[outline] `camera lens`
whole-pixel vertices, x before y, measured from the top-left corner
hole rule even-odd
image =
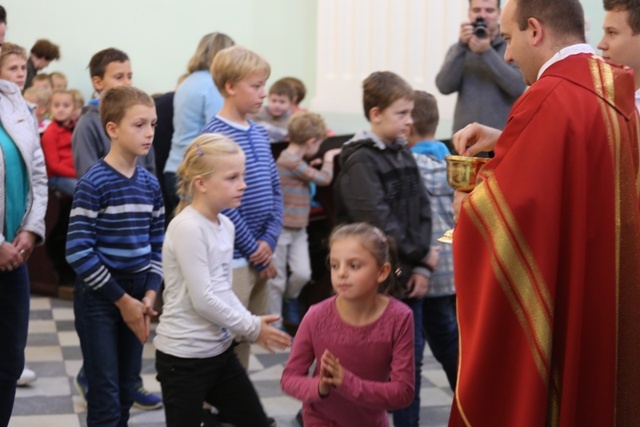
[[[476,37],[481,38],[486,38],[487,36],[487,29],[486,24],[484,20],[481,16],[478,16],[474,22],[472,22],[473,29],[473,33]]]

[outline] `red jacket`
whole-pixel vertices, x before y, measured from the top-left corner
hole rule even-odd
[[[48,177],[56,176],[73,178],[77,177],[73,161],[71,142],[72,133],[73,129],[67,128],[61,125],[57,121],[52,121],[42,136],[41,143],[45,158],[47,173]]]

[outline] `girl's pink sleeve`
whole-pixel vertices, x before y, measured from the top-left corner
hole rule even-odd
[[[304,402],[318,401],[322,399],[318,394],[319,376],[309,377],[309,369],[315,358],[313,343],[312,331],[315,325],[315,307],[311,307],[303,319],[295,336],[289,358],[282,375],[281,382],[281,386],[284,392]]]
[[[415,384],[414,341],[414,330],[412,313],[407,311],[397,325],[397,331],[394,335],[394,341],[389,382],[383,382],[364,380],[345,369],[343,382],[340,388],[331,389],[331,393],[339,393],[349,399],[376,409],[395,410],[406,407],[413,401]]]

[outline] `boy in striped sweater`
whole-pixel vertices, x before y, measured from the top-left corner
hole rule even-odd
[[[284,312],[288,315],[286,320],[295,325],[300,323],[300,319],[297,299],[302,289],[311,279],[311,270],[307,230],[311,202],[310,191],[310,183],[326,187],[332,182],[334,157],[341,152],[339,148],[326,151],[322,159],[315,159],[309,164],[304,160],[314,157],[318,152],[327,132],[325,123],[320,115],[309,112],[301,112],[294,116],[288,126],[288,133],[291,140],[286,149],[282,151],[276,162],[281,184],[284,203],[283,229],[280,235],[274,255],[273,262],[276,268],[276,277],[269,281],[269,310],[271,314],[283,315],[283,302],[285,306]],[[282,321],[278,321],[276,325],[282,328]],[[319,170],[311,166],[320,166]]]
[[[222,211],[234,223],[236,231],[234,245],[233,274],[232,287],[243,305],[256,315],[267,314],[267,280],[274,277],[277,273],[271,259],[282,228],[283,207],[279,178],[272,155],[268,135],[263,127],[248,119],[247,116],[258,112],[266,96],[265,84],[270,74],[270,66],[262,57],[246,48],[235,46],[220,51],[215,57],[211,69],[215,85],[225,99],[222,108],[203,129],[202,133],[220,133],[230,138],[240,145],[246,156],[245,180],[247,185],[240,208]],[[243,366],[248,368],[250,350],[249,343],[238,337],[239,344],[235,350]]]
[[[150,150],[157,119],[153,100],[146,93],[131,87],[116,87],[107,91],[101,99],[100,118],[111,144],[109,153],[91,168],[78,182],[70,216],[66,250],[66,258],[77,274],[74,301],[74,310],[89,389],[87,425],[126,425],[141,364],[142,345],[148,339],[150,316],[154,315],[153,306],[162,277],[161,254],[164,232],[164,206],[159,183],[151,173],[135,164],[137,157],[146,155]]]

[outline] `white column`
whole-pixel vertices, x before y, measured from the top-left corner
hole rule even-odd
[[[467,18],[468,0],[318,0],[317,70],[316,95],[311,104],[312,110],[342,113],[362,113],[362,80],[373,71],[392,71],[402,76],[416,89],[425,90],[437,96],[442,119],[452,118],[455,95],[446,97],[439,94],[435,86],[435,77],[443,61],[447,50],[458,38],[460,22]]]

